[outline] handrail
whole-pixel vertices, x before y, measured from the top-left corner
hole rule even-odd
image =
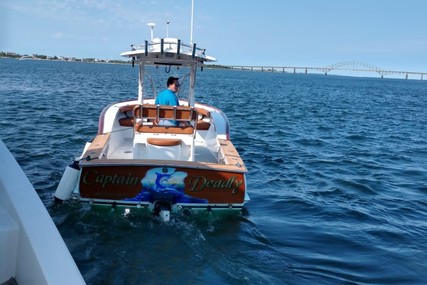
[[[194,56],[201,56],[201,55],[205,56],[206,49],[201,48],[197,47],[195,43],[191,44],[193,45],[183,43],[180,39],[171,38],[167,38],[163,39],[156,38],[151,42],[145,41],[143,45],[134,46],[137,50],[141,50],[145,51],[145,55],[151,52],[159,52],[162,54],[169,50],[173,50],[179,55],[184,52],[184,53],[188,53]],[[169,47],[165,46],[169,45]]]

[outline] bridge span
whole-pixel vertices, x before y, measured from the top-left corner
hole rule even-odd
[[[230,65],[222,65],[217,67],[222,68],[236,70],[254,71],[263,72],[270,72],[293,73],[302,73],[306,74],[311,73],[322,73],[326,75],[334,71],[338,71],[372,73],[377,73],[382,79],[384,76],[393,75],[401,76],[406,79],[414,77],[423,80],[425,75],[427,77],[427,72],[399,71],[383,69],[373,65],[365,63],[357,62],[341,62],[330,66],[320,67],[296,66],[252,66]]]

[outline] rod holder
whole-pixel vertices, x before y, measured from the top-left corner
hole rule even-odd
[[[164,54],[164,40],[162,37],[161,42],[161,54]]]
[[[196,43],[194,43],[193,46],[192,55],[192,59],[196,58],[195,57],[196,49]]]

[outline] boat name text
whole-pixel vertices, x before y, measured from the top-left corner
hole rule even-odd
[[[87,171],[82,178],[84,184],[89,185],[97,184],[101,184],[102,188],[105,188],[107,185],[112,184],[132,185],[136,185],[139,183],[140,179],[139,177],[133,176],[130,172],[127,176],[125,175],[116,175],[118,174],[110,175],[98,174],[98,171]]]
[[[139,184],[140,180],[139,176],[135,176],[131,173],[126,175],[108,174],[102,174],[95,170],[91,170],[84,173],[82,177],[82,183],[86,185],[92,185],[96,184],[101,185],[102,188],[106,188],[110,185],[135,185]],[[230,190],[232,194],[237,194],[239,187],[243,184],[243,180],[239,180],[234,176],[227,179],[209,179],[203,176],[194,176],[188,181],[190,187],[189,191],[193,192],[197,192],[205,190],[205,189]]]
[[[230,189],[233,194],[237,193],[239,187],[243,184],[243,180],[238,180],[237,177],[230,177],[230,178],[226,180],[222,180],[220,179],[216,180],[214,179],[210,180],[203,176],[195,176],[190,179],[189,183],[191,184],[191,188],[190,191],[195,192],[201,191],[205,189],[205,188],[218,189]]]

